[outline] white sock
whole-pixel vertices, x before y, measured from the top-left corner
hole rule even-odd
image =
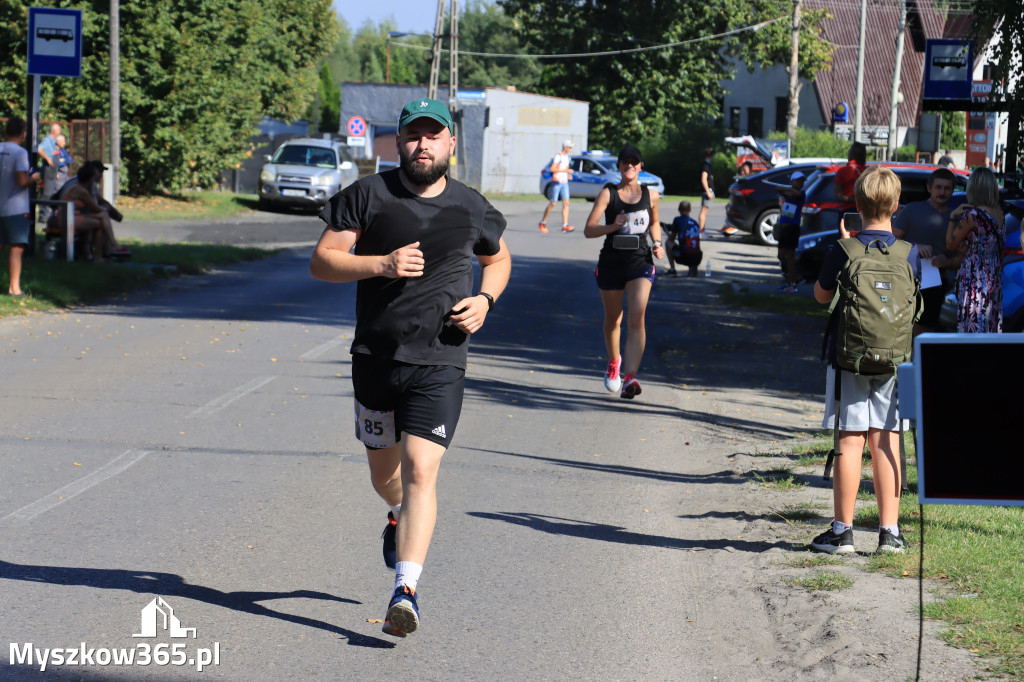
[[[402,504],[400,503],[396,505],[389,505],[390,509],[395,520],[397,521],[399,518]]]
[[[404,585],[415,591],[417,587],[418,580],[422,571],[422,565],[406,561],[399,561],[396,565],[396,572],[395,585],[396,589]]]
[[[880,525],[878,529],[887,531],[897,538],[900,535],[898,525],[888,526]]]
[[[840,535],[848,529],[852,528],[852,524],[846,524],[837,520],[833,520],[833,531],[836,535]]]

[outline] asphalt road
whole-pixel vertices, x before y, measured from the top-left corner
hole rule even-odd
[[[771,525],[763,513],[768,505],[736,464],[817,423],[820,382],[813,348],[801,342],[816,330],[798,320],[763,325],[754,314],[722,308],[714,293],[725,278],[767,288],[778,277],[772,249],[738,241],[705,240],[712,277],[659,279],[649,309],[649,339],[640,398],[630,403],[604,393],[600,306],[592,275],[599,243],[580,234],[590,204],[572,204],[577,233],[540,235],[535,227],[542,205],[510,201],[499,204],[511,223],[506,238],[514,259],[513,283],[472,344],[466,401],[457,436],[441,467],[438,526],[420,585],[421,629],[403,641],[379,632],[394,576],[382,566],[379,537],[387,510],[370,489],[364,453],[353,436],[348,350],[353,325],[354,285],[327,285],[308,277],[308,255],[321,227],[315,217],[271,213],[211,224],[122,225],[121,233],[156,239],[268,244],[287,247],[272,258],[199,277],[184,277],[107,302],[66,312],[0,320],[0,457],[0,643],[6,647],[0,677],[14,679],[609,679],[764,680],[821,679],[818,663],[794,662],[773,602],[753,596],[765,571],[801,543]],[[158,596],[196,637],[146,636],[148,604]],[[93,649],[92,665],[49,665],[24,660],[30,642],[36,656],[44,649]],[[102,665],[100,650],[147,649],[154,660],[148,665]],[[218,655],[199,676],[191,662]]]

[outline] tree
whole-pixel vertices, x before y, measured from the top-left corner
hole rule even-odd
[[[1022,149],[1022,134],[1024,130],[1024,93],[1018,85],[1024,69],[1024,15],[1021,11],[1020,4],[1003,0],[975,0],[972,15],[971,34],[977,51],[992,38],[990,63],[995,97],[1001,96],[1011,104],[1007,150],[1007,170],[1013,170],[1019,166]]]
[[[337,28],[328,0],[292,3],[287,0],[139,0],[121,5],[122,162],[129,192],[140,193],[212,185],[220,172],[245,158],[249,138],[262,115],[292,119],[304,114],[316,88],[316,64],[333,43]],[[58,0],[54,6],[83,8],[83,58],[81,79],[43,78],[41,114],[44,119],[103,118],[109,114],[108,3],[100,0],[87,3]],[[21,73],[9,84],[10,69],[3,70],[3,100],[17,102],[24,82],[25,31],[13,35],[9,51]],[[22,28],[26,25],[28,0],[0,0],[0,19],[14,18]]]
[[[319,109],[315,114],[318,121],[318,131],[323,132],[338,132],[340,125],[340,88],[334,84],[328,64],[325,62],[321,67],[318,85],[318,97],[316,101],[319,105]]]
[[[470,0],[459,16],[459,51],[507,54],[521,54],[525,52],[514,34],[515,22],[500,6],[486,3],[479,0]],[[524,58],[484,57],[461,55],[459,59],[459,87],[500,87],[513,86],[519,90],[531,91],[535,89],[543,67],[537,60]]]
[[[623,51],[614,55],[547,60],[537,88],[542,93],[585,100],[590,103],[590,141],[597,146],[617,147],[627,141],[663,138],[666,132],[683,121],[718,114],[719,81],[730,76],[722,40],[712,36],[738,25],[737,21],[746,14],[747,3],[740,0],[727,0],[711,3],[701,0],[591,0],[587,2],[544,2],[533,0],[498,0],[515,22],[515,33],[530,53],[585,53]],[[624,51],[682,41],[696,41],[685,45],[638,52]]]
[[[787,2],[780,0],[758,0],[750,4],[745,19],[750,24],[793,13],[792,20],[773,22],[759,29],[753,40],[743,35],[730,43],[730,51],[741,59],[751,71],[757,66],[766,69],[778,64],[784,64],[791,77],[789,112],[787,123],[787,136],[794,140],[799,106],[799,94],[804,83],[794,78],[792,59],[794,42],[800,46],[797,52],[797,77],[813,82],[819,72],[831,70],[834,46],[823,39],[824,24],[831,16],[827,9],[809,9],[802,7],[798,1]],[[795,39],[793,25],[800,27]]]

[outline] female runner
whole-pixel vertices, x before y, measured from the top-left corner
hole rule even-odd
[[[618,163],[621,179],[618,185],[609,183],[600,193],[588,218],[584,232],[586,238],[605,237],[595,274],[604,309],[603,330],[609,361],[604,380],[606,389],[613,393],[619,390],[622,398],[631,399],[642,392],[636,376],[646,343],[645,312],[656,271],[651,254],[660,259],[665,258],[658,212],[659,194],[640,184],[638,178],[643,166],[642,154],[635,146],[627,145],[619,152]],[[627,336],[624,352],[620,355],[620,329],[623,313],[623,293],[628,305]],[[653,249],[647,242],[648,231],[653,239]]]

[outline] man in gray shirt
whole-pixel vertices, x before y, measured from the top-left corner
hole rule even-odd
[[[955,175],[945,167],[934,171],[929,178],[927,186],[930,196],[929,200],[911,203],[905,206],[893,223],[893,232],[896,237],[917,245],[922,261],[929,261],[941,271],[943,285],[923,289],[924,308],[920,322],[914,327],[914,334],[937,331],[939,316],[945,295],[952,287],[963,256],[946,250],[946,229],[950,211],[948,204],[955,186]]]

